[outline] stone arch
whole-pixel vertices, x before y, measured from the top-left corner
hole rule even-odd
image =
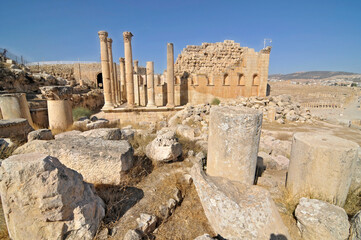
[[[97,88],[103,89],[103,80],[102,73],[101,72],[97,74]]]
[[[245,85],[245,78],[244,74],[238,73],[238,85],[243,86]]]
[[[260,84],[260,82],[258,74],[257,73],[253,75],[253,78],[252,85],[257,86],[261,85]]]
[[[230,85],[230,77],[228,73],[225,73],[223,77],[223,85],[228,86]]]

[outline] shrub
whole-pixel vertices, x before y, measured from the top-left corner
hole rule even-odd
[[[220,100],[217,98],[213,98],[211,102],[211,105],[219,105],[220,104]]]
[[[92,113],[92,111],[86,108],[82,107],[77,107],[72,110],[73,116],[73,120],[76,121],[80,118],[83,117],[90,117]]]

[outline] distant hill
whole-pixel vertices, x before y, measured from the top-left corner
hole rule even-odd
[[[303,79],[324,79],[336,76],[340,76],[341,75],[346,76],[355,75],[359,75],[358,73],[344,72],[323,71],[309,71],[307,72],[299,72],[287,74],[275,74],[269,75],[269,78],[272,79],[284,80]]]

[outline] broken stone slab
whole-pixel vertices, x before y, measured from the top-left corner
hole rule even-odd
[[[29,125],[29,124],[27,120],[23,118],[18,118],[16,119],[0,120],[0,138],[9,138],[12,140],[26,141],[28,133],[35,130]]]
[[[349,240],[360,240],[361,238],[361,211],[357,212],[353,218],[352,217],[351,224]]]
[[[352,179],[353,169],[356,163],[359,147],[357,143],[334,136],[322,133],[295,133],[293,139],[290,162],[287,180],[287,188],[293,198],[297,200],[302,197],[316,198],[342,207],[345,203],[346,199]]]
[[[105,119],[101,119],[94,122],[91,122],[86,124],[86,129],[90,130],[92,129],[105,128],[109,125],[109,121]]]
[[[36,130],[29,133],[27,139],[28,137],[28,142],[35,140],[50,140],[54,139],[54,137],[50,129],[38,129],[40,130]]]
[[[121,140],[121,130],[118,128],[99,128],[97,129],[89,130],[81,133],[80,135],[86,137],[101,138],[105,140]]]
[[[80,136],[80,135],[82,132],[78,130],[73,130],[71,131],[60,133],[54,136],[55,139],[60,139],[64,138],[73,137]]]
[[[115,185],[120,183],[120,173],[128,170],[134,165],[133,153],[133,149],[130,144],[126,141],[121,140],[119,141],[105,140],[101,138],[86,138],[82,136],[73,136],[47,141],[43,141],[35,140],[27,143],[15,150],[13,154],[19,154],[37,152],[47,154],[58,158],[66,166],[77,171],[83,175],[85,181],[95,184],[110,184]]]
[[[290,239],[288,231],[281,219],[276,206],[267,190],[257,186],[253,185],[244,184],[221,177],[214,177],[206,176],[199,165],[194,165],[191,171],[192,178],[203,207],[206,216],[214,231],[222,237],[226,239],[260,239],[269,240],[272,235],[277,235]]]
[[[0,169],[0,189],[3,207],[9,234],[11,239],[91,239],[93,238],[104,215],[104,203],[94,192],[92,185],[84,182],[82,176],[75,171],[68,168],[60,163],[58,159],[42,154],[34,153],[32,154],[16,155],[2,161]]]
[[[174,131],[169,131],[164,133],[157,136],[152,142],[147,145],[146,150],[146,155],[151,159],[157,162],[169,162],[173,160],[176,160],[182,153],[182,147],[175,135]]]
[[[320,200],[315,199],[301,198],[299,203],[295,211],[295,215],[297,220],[297,225],[302,235],[302,239],[309,240],[343,240],[348,238],[350,225],[348,221],[348,217],[344,209],[339,207]]]

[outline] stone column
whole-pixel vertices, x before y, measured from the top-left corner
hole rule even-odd
[[[174,97],[174,54],[173,43],[168,43],[167,46],[167,98],[168,104],[167,102],[167,107],[173,107],[175,106]]]
[[[114,107],[112,103],[111,87],[110,76],[109,65],[108,60],[108,56],[107,39],[108,33],[104,31],[99,31],[98,33],[100,40],[101,60],[102,71],[103,85],[104,99],[105,105],[104,103],[103,109],[110,109]]]
[[[12,94],[4,94],[0,95],[0,108],[2,116],[2,119],[5,119],[23,118],[27,119],[30,125],[33,126],[33,123],[25,93],[14,93]]]
[[[120,77],[121,95],[121,99],[124,103],[126,101],[127,97],[126,85],[125,70],[125,59],[123,58],[119,58],[120,70]]]
[[[348,192],[351,182],[354,165],[357,160],[359,146],[354,142],[330,135],[326,134],[304,133],[296,133],[293,138],[290,162],[287,179],[287,188],[290,194],[296,199],[303,197],[312,198],[316,198],[342,207],[345,203]]]
[[[112,49],[112,40],[111,38],[107,38],[107,42],[108,56],[108,61],[110,74],[111,90],[112,99],[112,103],[115,107],[117,105],[116,102],[116,89],[115,80],[113,64]]]
[[[219,176],[250,185],[254,183],[258,152],[262,121],[262,112],[254,109],[239,107],[218,107],[211,107],[210,116],[209,139],[208,145],[207,174],[211,176]]]
[[[135,104],[139,106],[140,106],[140,99],[139,82],[139,72],[138,72],[139,70],[138,65],[139,61],[138,60],[134,60],[133,65],[134,63],[134,90]]]
[[[121,95],[120,84],[120,80],[118,78],[117,67],[116,63],[113,63],[114,76],[116,88],[116,103],[119,107],[121,104]]]
[[[146,64],[147,83],[148,103],[147,106],[148,107],[150,108],[155,107],[155,100],[154,83],[154,62],[150,61],[149,60]]]
[[[72,109],[72,105],[70,100],[72,96],[72,87],[62,86],[49,86],[45,87],[41,87],[40,90],[47,100],[48,111],[49,127],[51,129],[64,131],[71,126],[73,122]]]
[[[133,76],[132,55],[131,40],[132,36],[133,36],[131,32],[123,32],[124,45],[125,57],[125,63],[126,81],[127,103],[128,101],[127,107],[129,108],[133,108],[134,106],[134,89]]]

